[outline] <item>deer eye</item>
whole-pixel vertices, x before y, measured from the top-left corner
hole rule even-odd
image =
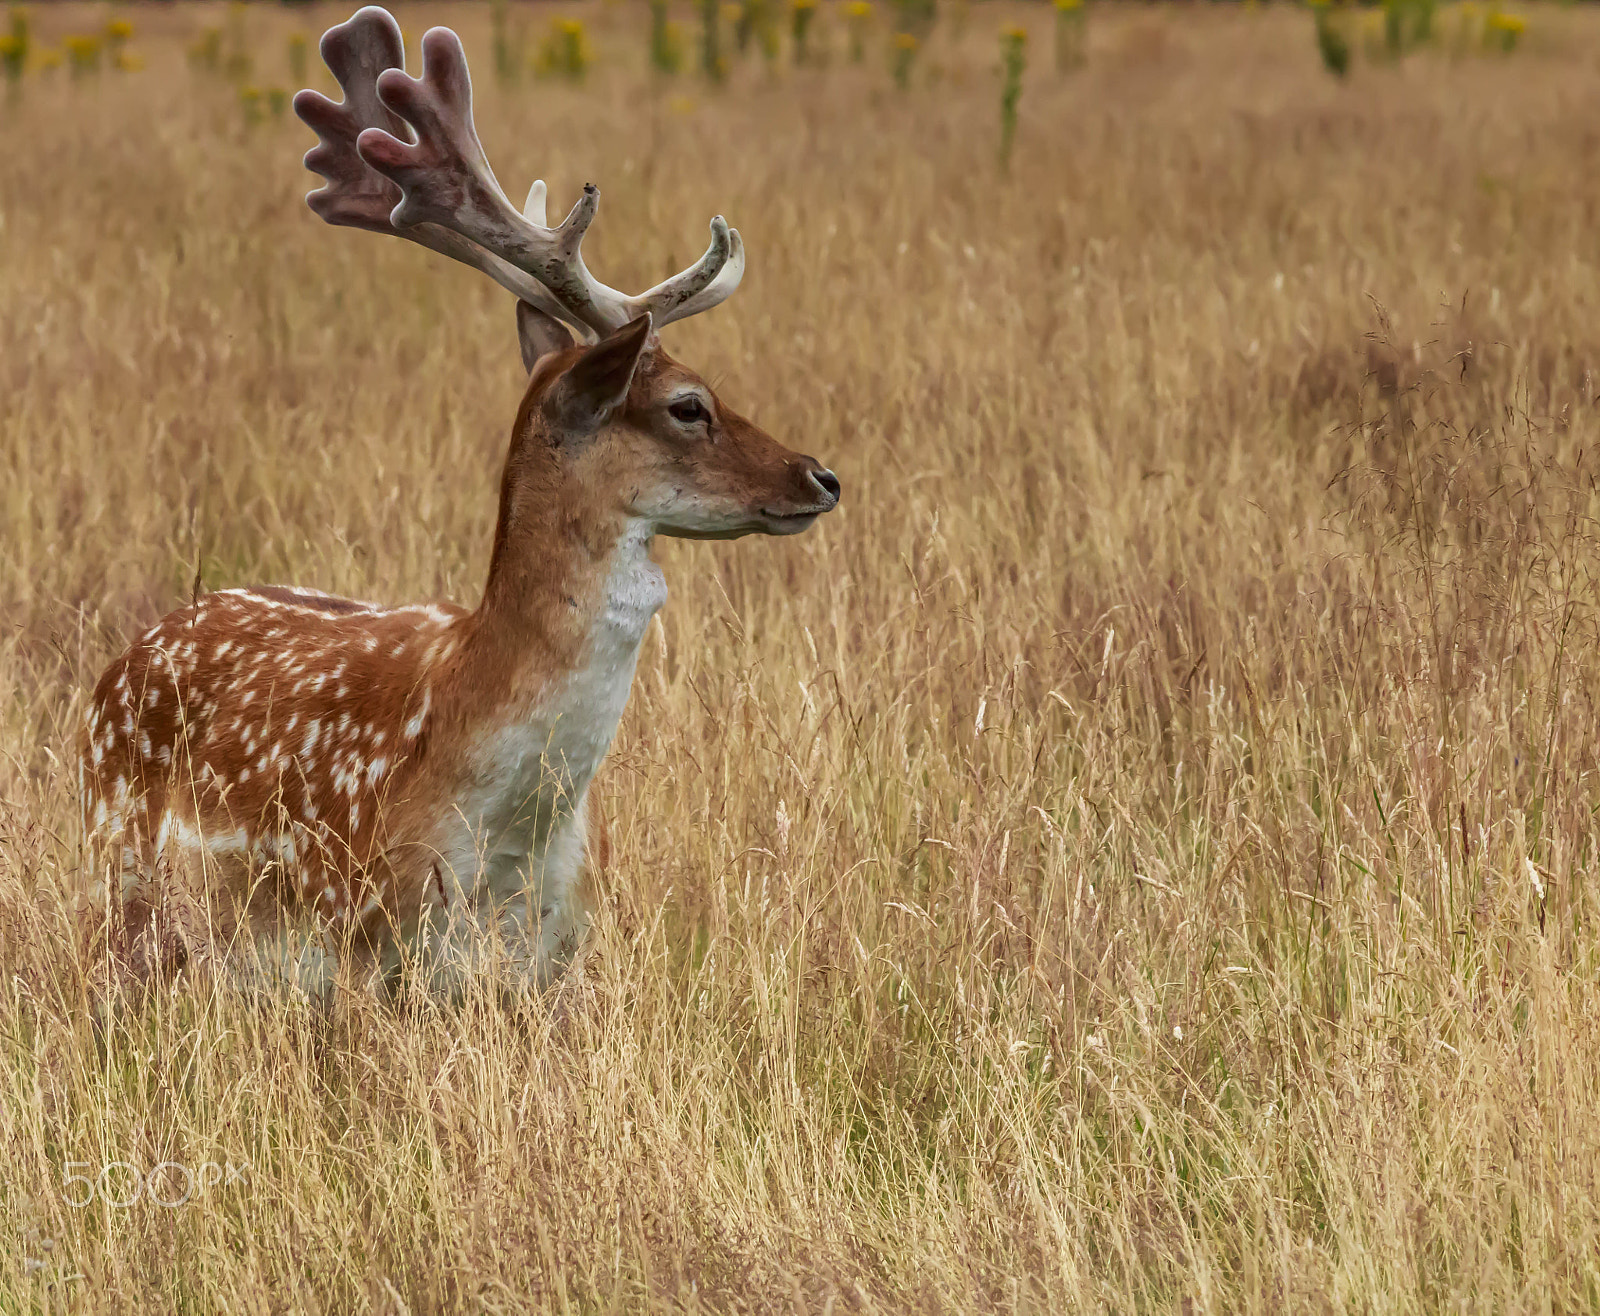
[[[686,425],[693,425],[710,421],[710,412],[698,396],[690,395],[673,402],[668,409],[673,418]]]

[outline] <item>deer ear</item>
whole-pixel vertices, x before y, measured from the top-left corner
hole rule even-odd
[[[607,423],[625,403],[639,360],[652,336],[652,316],[647,312],[587,349],[557,382],[550,395],[555,417],[563,430],[573,435],[593,433]]]
[[[524,301],[518,300],[516,313],[519,344],[524,368],[530,372],[542,356],[569,348],[573,345],[572,335],[560,321]]]

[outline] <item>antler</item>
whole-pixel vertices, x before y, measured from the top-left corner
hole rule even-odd
[[[560,306],[537,281],[450,230],[429,224],[400,230],[391,221],[391,214],[402,199],[401,189],[364,163],[357,150],[357,138],[364,128],[378,127],[406,134],[405,123],[381,105],[376,86],[378,75],[389,68],[403,68],[404,48],[400,30],[392,15],[378,6],[368,6],[324,34],[320,44],[321,54],[346,95],[342,105],[313,90],[302,90],[294,97],[294,111],[319,135],[319,144],[305,155],[305,165],[328,181],[307,196],[308,207],[330,224],[356,227],[405,238],[481,270],[510,292],[547,313],[564,319]]]
[[[322,140],[306,157],[306,166],[329,180],[307,202],[326,221],[401,235],[478,268],[522,299],[578,329],[589,340],[602,336],[649,311],[658,326],[710,309],[734,292],[743,274],[744,256],[741,238],[719,215],[711,221],[711,244],[697,263],[644,293],[629,297],[596,280],[582,261],[581,241],[598,208],[599,192],[591,183],[561,225],[546,227],[544,182],[534,183],[522,213],[506,198],[488,163],[472,122],[470,77],[459,37],[447,28],[433,28],[423,37],[423,77],[415,80],[404,73],[401,33],[391,14],[371,5],[323,36],[322,54],[346,93],[342,106],[310,90],[297,94],[294,109]]]

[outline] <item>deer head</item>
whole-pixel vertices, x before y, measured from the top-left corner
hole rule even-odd
[[[692,538],[730,538],[750,533],[785,534],[801,531],[838,503],[839,481],[813,458],[793,453],[722,402],[700,376],[672,359],[654,340],[648,312],[594,345],[544,355],[534,365],[513,443],[513,465],[526,453],[557,453],[595,497],[615,490],[614,511],[649,525],[654,532]]]
[[[307,202],[326,221],[405,237],[485,272],[517,297],[519,338],[530,380],[513,436],[502,516],[515,515],[518,491],[550,488],[527,467],[558,461],[567,476],[564,486],[658,533],[701,538],[798,533],[839,503],[839,480],[814,459],[791,451],[722,402],[700,376],[668,355],[659,342],[658,328],[718,305],[736,290],[745,266],[742,240],[720,215],[711,220],[711,243],[697,263],[646,292],[630,297],[599,282],[585,266],[580,244],[598,209],[599,191],[591,184],[560,225],[546,226],[546,185],[535,182],[521,211],[508,200],[489,166],[472,122],[470,77],[460,40],[450,29],[434,28],[423,37],[421,77],[407,76],[400,30],[389,12],[370,5],[323,36],[321,52],[346,93],[341,105],[309,89],[295,96],[295,112],[320,135],[305,164],[328,180]]]

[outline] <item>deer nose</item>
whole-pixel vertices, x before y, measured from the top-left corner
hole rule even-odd
[[[840,482],[831,470],[820,468],[808,472],[809,479],[822,495],[830,509],[840,501],[841,489]]]

